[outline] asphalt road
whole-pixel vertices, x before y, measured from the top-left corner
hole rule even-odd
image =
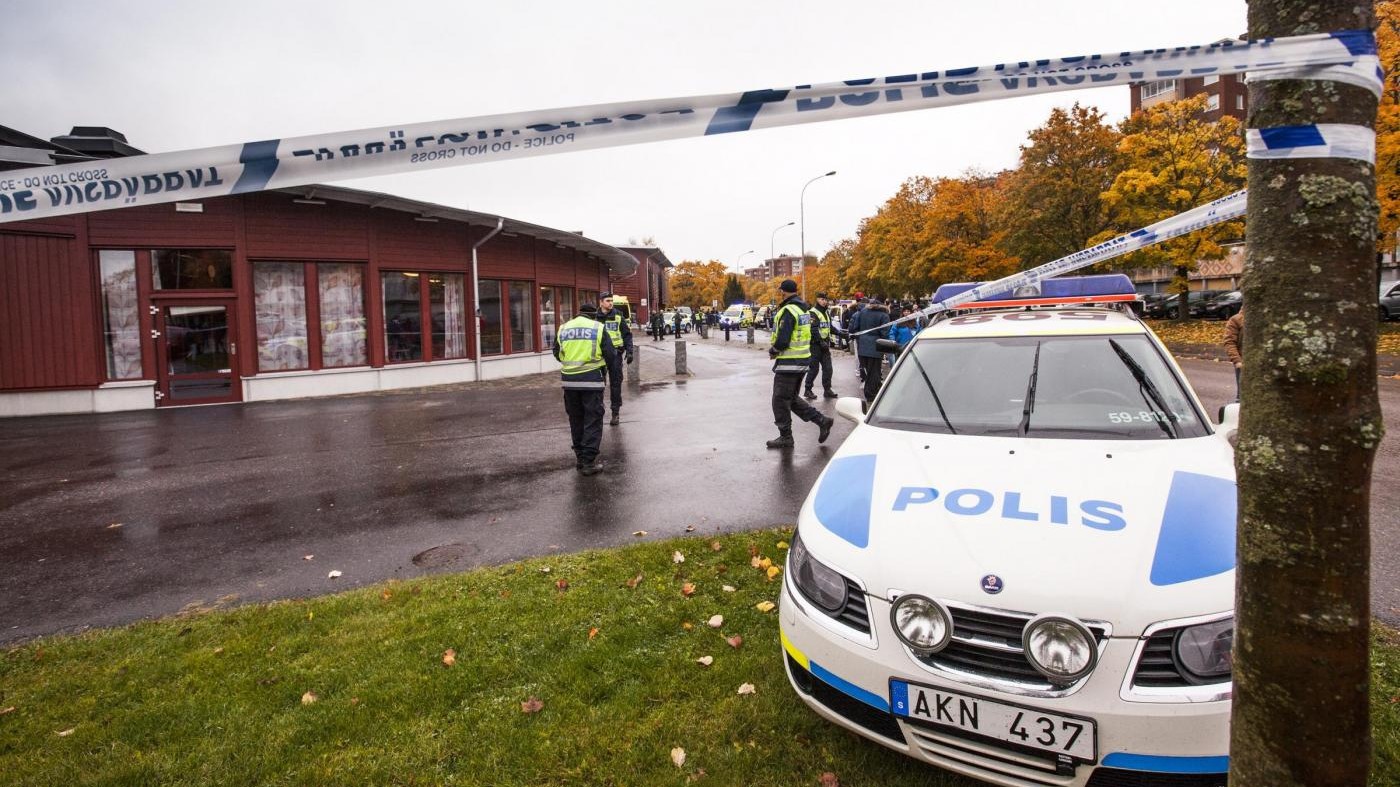
[[[192,609],[332,592],[385,579],[503,562],[531,555],[629,543],[639,529],[653,537],[738,530],[794,521],[803,497],[850,427],[841,419],[827,446],[817,446],[815,426],[797,423],[795,451],[768,451],[762,443],[775,433],[767,401],[771,378],[766,357],[737,336],[727,347],[722,340],[688,344],[692,376],[672,377],[673,342],[639,342],[644,378],[628,385],[622,426],[604,428],[605,474],[589,479],[576,474],[559,389],[547,378],[412,392],[133,413],[19,419],[0,426],[0,643]],[[1400,620],[1400,382],[1380,380],[1389,434],[1380,450],[1373,489],[1374,595],[1379,617]],[[1226,364],[1187,360],[1183,365],[1210,412],[1233,397],[1233,374]],[[857,393],[853,359],[838,355],[837,391]]]

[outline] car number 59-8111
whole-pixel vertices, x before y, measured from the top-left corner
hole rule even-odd
[[[891,708],[896,715],[954,728],[1026,747],[1069,756],[1088,762],[1096,762],[1096,725],[1092,720],[1017,706],[936,688],[891,680]]]

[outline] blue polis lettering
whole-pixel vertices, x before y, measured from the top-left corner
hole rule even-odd
[[[559,335],[559,341],[582,340],[593,340],[598,337],[596,330],[591,328],[576,327],[562,330]]]
[[[1070,499],[1061,495],[1048,495],[1048,508],[1036,505],[1027,505],[1021,492],[1004,492],[1001,497],[1001,504],[997,514],[1003,520],[1038,522],[1046,515],[1045,521],[1051,524],[1070,525]],[[959,488],[942,495],[944,509],[958,516],[980,516],[990,513],[996,507],[997,495],[991,491],[973,488]],[[1080,524],[1097,530],[1116,531],[1124,529],[1126,525],[1121,504],[1103,500],[1085,500],[1079,504]],[[911,487],[900,488],[892,507],[893,511],[907,511],[911,506],[931,504],[940,498],[940,492],[932,487]]]

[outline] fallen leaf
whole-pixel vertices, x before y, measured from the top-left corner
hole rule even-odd
[[[392,597],[392,593],[387,590],[381,591],[381,598],[387,601]]]
[[[737,694],[742,695],[750,695],[756,693],[756,687],[750,683],[743,683],[738,687]]]
[[[757,566],[765,570],[771,567],[772,563],[771,559],[767,557],[763,557]]]
[[[707,667],[712,664],[714,660],[712,656],[706,655],[696,659],[696,662],[701,665]]]
[[[741,647],[744,641],[742,635],[735,635],[730,637],[726,641],[731,647],[737,649]]]
[[[716,614],[709,619],[707,623],[710,628],[719,628],[723,625],[724,619],[722,615]]]
[[[305,561],[309,561],[313,559],[314,558],[314,554],[308,554],[303,556],[303,560]]]
[[[455,653],[455,649],[448,649],[443,653],[442,662],[445,666],[450,667],[454,666],[456,662]]]
[[[521,703],[521,712],[527,714],[533,714],[542,710],[544,706],[542,701],[536,697],[532,696],[527,700]]]
[[[338,570],[333,570],[328,573],[328,578],[333,579],[338,578],[342,576],[342,572]]]
[[[352,706],[356,706],[360,703],[360,699],[357,697],[352,697],[348,703]]]
[[[686,621],[687,622],[682,622],[681,626],[685,631],[689,631],[693,630],[693,626],[690,622]]]
[[[723,585],[721,589],[725,592],[736,592],[736,587],[729,585]]]
[[[788,549],[790,545],[787,541],[780,541],[775,544],[777,549],[783,550]]]
[[[313,691],[306,691],[301,698],[301,703],[304,705],[309,705],[318,701],[318,697]]]
[[[679,564],[685,562],[685,558],[684,554],[679,551],[674,551],[672,557],[673,563]]]
[[[589,630],[588,635],[588,639],[591,640],[595,639],[599,632],[599,628],[594,627]]]
[[[16,710],[16,706],[8,706],[0,710],[0,715],[4,715],[12,712]]]
[[[702,779],[707,775],[705,768],[700,768],[693,773],[687,776],[687,783],[693,783]]]
[[[779,566],[774,565],[767,568],[766,575],[770,581],[780,574],[781,570]]]
[[[717,541],[713,541],[710,543],[710,547],[712,550],[717,552],[722,550],[722,546],[721,542]]]
[[[569,586],[568,581],[563,579],[558,579],[555,584],[557,590],[562,592],[568,590]]]
[[[748,550],[751,557],[758,557],[759,549],[757,545],[752,543],[748,545]]]
[[[552,569],[548,566],[543,566],[538,570],[542,573],[550,573]]]
[[[112,523],[107,526],[106,529],[117,529],[123,527],[123,523],[117,522],[116,523]]]
[[[688,582],[683,584],[682,591],[681,590],[683,596],[688,597],[692,596],[696,590],[696,586],[692,583]]]
[[[224,650],[223,646],[217,647],[211,652],[215,655],[221,654]]]
[[[677,768],[681,768],[684,764],[686,760],[686,753],[684,749],[680,747],[674,747],[670,753],[671,760]]]
[[[634,589],[639,585],[643,578],[643,573],[639,573],[635,576],[625,582],[626,586],[630,589]]]
[[[762,601],[755,605],[755,608],[759,611],[765,613],[770,611],[775,608],[775,604],[769,601]]]
[[[762,560],[756,556],[752,556],[750,563],[753,568],[762,568],[761,564]]]
[[[633,531],[632,535],[636,537],[643,537],[648,535],[648,531],[643,530]]]
[[[838,777],[833,772],[824,772],[821,776],[819,781],[820,787],[840,787],[840,783]]]
[[[76,728],[70,728],[65,730],[56,732],[57,736],[62,737],[66,737],[74,733]]]
[[[696,528],[695,527],[694,525],[687,525],[685,529],[685,532],[694,532]]]

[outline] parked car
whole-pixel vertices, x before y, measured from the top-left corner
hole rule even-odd
[[[1379,302],[1378,306],[1379,316],[1382,321],[1394,319],[1400,319],[1400,281],[1381,284],[1379,292]]]
[[[867,412],[858,398],[838,399],[836,412],[857,424],[819,476],[799,514],[780,593],[780,638],[789,681],[801,701],[828,721],[929,764],[1002,785],[1224,785],[1228,766],[1232,673],[1236,492],[1231,434],[1238,423],[1238,404],[1227,405],[1215,428],[1171,355],[1145,324],[1122,306],[1067,303],[1034,310],[967,307],[930,323],[905,350]],[[1132,294],[1131,281],[1120,276],[1072,278],[1120,280],[1117,294]],[[1047,280],[1042,298],[1065,297]]]
[[[1179,309],[1178,304],[1179,294],[1173,294],[1158,303],[1148,306],[1145,310],[1146,317],[1176,319],[1179,315]],[[1193,290],[1188,293],[1188,313],[1192,316],[1199,316],[1201,307],[1205,300],[1225,292],[1221,290]]]
[[[1199,316],[1212,319],[1227,319],[1240,311],[1243,306],[1243,296],[1241,291],[1233,290],[1221,294],[1207,300],[1200,307]],[[1193,311],[1193,315],[1197,313]]]
[[[754,316],[754,311],[752,307],[740,304],[729,306],[720,316],[719,320],[721,329],[728,327],[732,329],[744,328],[753,324]]]
[[[667,335],[674,333],[675,325],[675,319],[678,313],[678,310],[667,310],[663,312],[663,333]],[[692,324],[688,314],[681,313],[681,334],[692,332]]]

